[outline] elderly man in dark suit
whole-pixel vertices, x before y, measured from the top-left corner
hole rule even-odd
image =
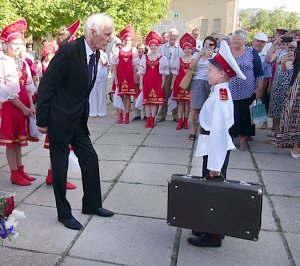
[[[76,40],[65,44],[60,48],[52,60],[40,83],[37,101],[37,122],[38,128],[41,133],[48,133],[50,146],[50,152],[53,174],[53,184],[58,214],[58,220],[68,228],[76,230],[80,230],[82,226],[72,215],[70,205],[66,198],[66,182],[68,165],[69,143],[78,158],[81,169],[84,195],[82,201],[82,212],[85,214],[93,214],[105,217],[111,216],[115,213],[102,208],[101,193],[98,158],[89,138],[89,131],[87,125],[89,113],[89,95],[94,84],[97,71],[97,66],[99,58],[99,50],[105,50],[107,44],[111,41],[114,28],[114,23],[112,18],[103,14],[95,14],[87,18],[84,27],[84,35]]]

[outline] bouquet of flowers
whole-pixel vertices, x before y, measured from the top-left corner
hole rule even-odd
[[[15,229],[18,224],[17,220],[15,219],[21,218],[25,218],[25,216],[24,212],[20,211],[14,209],[14,195],[13,193],[1,192],[0,190],[0,244],[3,244],[4,239],[6,239],[6,238],[10,241],[14,241],[18,237],[19,233],[15,231]]]

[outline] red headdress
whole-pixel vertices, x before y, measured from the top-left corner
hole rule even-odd
[[[24,38],[24,34],[26,30],[27,26],[26,20],[22,17],[22,18],[10,24],[3,29],[0,36],[5,42],[9,42],[14,39],[19,38]]]
[[[160,35],[160,34],[153,30],[146,36],[145,40],[145,44],[149,46],[152,44],[156,44],[158,46],[162,43],[162,39]]]
[[[190,47],[188,48],[194,49],[196,46],[196,41],[193,36],[188,33],[185,33],[181,38],[179,43],[181,48],[182,48],[183,51],[185,48],[186,47]]]
[[[132,26],[130,25],[129,25],[121,31],[119,35],[120,39],[123,40],[127,38],[128,37],[130,37],[133,41],[134,37],[134,30]]]
[[[70,33],[71,37],[70,35],[69,41],[72,41],[76,39],[76,33],[80,25],[80,20],[77,20],[76,22],[67,28],[67,29]]]
[[[42,56],[45,57],[49,55],[50,54],[55,54],[56,52],[56,46],[52,43],[47,44],[46,46],[42,51]]]

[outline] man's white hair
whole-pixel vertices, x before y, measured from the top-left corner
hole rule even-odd
[[[100,13],[96,13],[98,14],[94,14],[87,18],[84,25],[84,35],[87,36],[90,34],[90,30],[92,29],[96,30],[97,34],[101,34],[102,33],[104,28],[107,27],[113,27],[114,23],[114,22],[113,18],[112,18],[106,14]]]
[[[176,28],[172,28],[167,32],[171,33],[175,33],[173,34],[178,35],[178,32]]]

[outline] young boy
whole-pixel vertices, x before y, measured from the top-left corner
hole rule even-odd
[[[227,43],[222,40],[218,54],[214,58],[209,59],[208,74],[208,82],[212,86],[210,95],[202,107],[199,117],[199,121],[201,129],[195,156],[203,156],[202,176],[213,178],[220,176],[222,174],[226,179],[226,172],[228,164],[230,150],[236,149],[229,134],[229,130],[234,123],[234,110],[233,103],[229,87],[229,79],[235,76],[245,80],[246,78],[239,68],[231,53]],[[221,247],[223,236],[201,232],[192,231],[197,237],[188,238],[188,242],[193,245],[201,247]]]

